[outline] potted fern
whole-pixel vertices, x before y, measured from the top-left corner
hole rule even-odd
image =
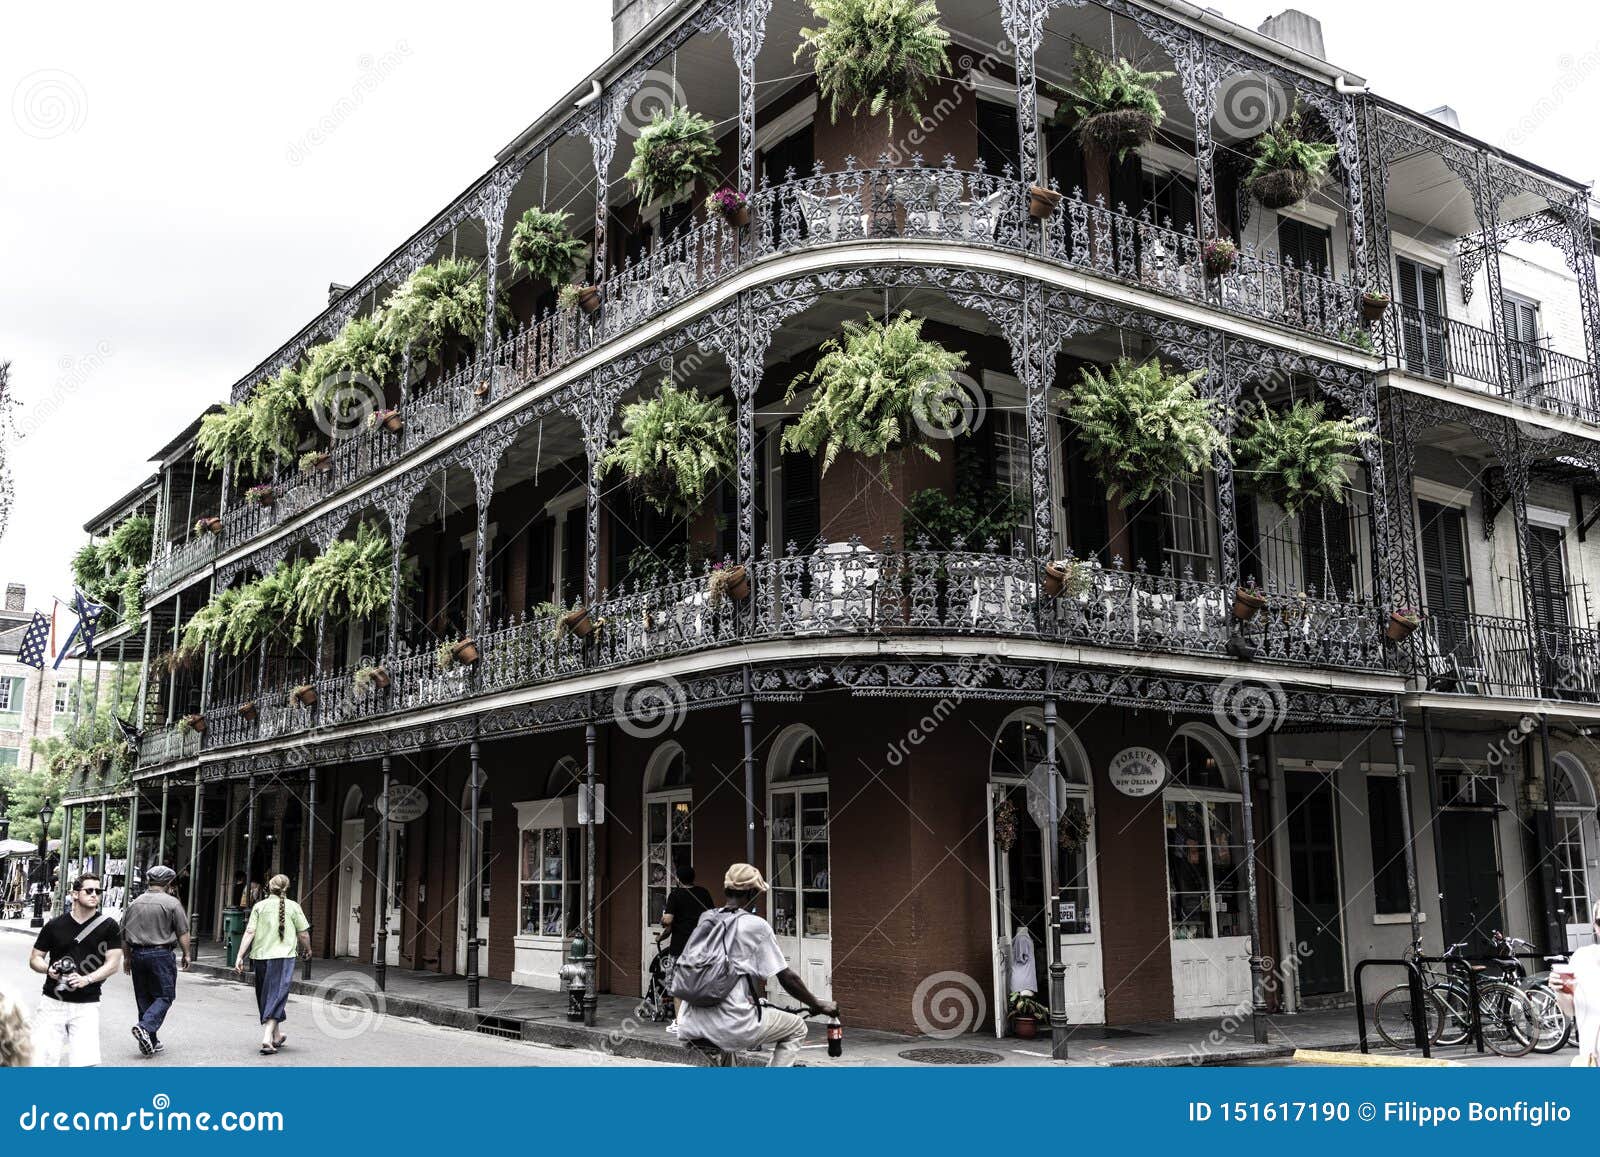
[[[567,227],[568,212],[548,212],[538,207],[530,207],[522,214],[513,230],[508,246],[508,252],[513,270],[527,273],[554,285],[564,284],[585,260],[586,244],[573,236]]]
[[[432,364],[443,364],[447,360],[458,360],[475,348],[485,328],[486,284],[476,262],[464,259],[444,259],[416,270],[388,299],[383,310],[382,337],[395,349],[415,348]]]
[[[1356,460],[1352,450],[1374,438],[1367,418],[1328,418],[1322,402],[1298,401],[1283,412],[1259,403],[1244,408],[1234,450],[1238,473],[1255,490],[1272,499],[1291,517],[1309,505],[1344,503],[1348,469]]]
[[[1037,185],[1029,185],[1029,214],[1034,221],[1043,221],[1053,216],[1062,199],[1062,193]]]
[[[625,176],[633,183],[637,197],[645,205],[660,200],[669,203],[677,202],[699,179],[714,180],[719,155],[713,122],[685,108],[676,105],[669,110],[658,110],[635,140],[633,160]]]
[[[813,387],[812,396],[797,420],[783,431],[782,449],[822,455],[823,474],[843,449],[869,457],[878,457],[903,440],[911,423],[918,417],[940,429],[952,429],[959,408],[947,389],[953,375],[967,368],[967,358],[921,336],[923,320],[905,311],[892,321],[844,322],[842,337],[826,340],[814,368],[793,380],[784,401],[792,402],[803,384]],[[929,457],[938,460],[940,455],[923,439],[914,444]]]
[[[558,641],[570,633],[580,638],[586,638],[592,634],[596,626],[596,621],[591,619],[587,607],[577,607],[563,614],[557,621],[553,637]]]
[[[865,109],[873,117],[886,113],[891,133],[896,112],[920,120],[918,106],[932,80],[949,73],[949,33],[940,25],[937,5],[930,0],[811,0],[812,14],[823,23],[819,28],[802,28],[794,60],[811,57],[821,99],[828,101],[835,124],[843,107],[855,118]]]
[[[1047,598],[1054,599],[1065,593],[1070,597],[1076,597],[1089,591],[1092,580],[1088,564],[1074,559],[1051,560],[1045,564],[1043,588]]]
[[[358,622],[387,614],[393,589],[392,552],[387,533],[374,523],[366,522],[359,525],[353,538],[336,540],[315,558],[306,563],[295,579],[294,596],[297,619],[302,625],[312,623],[323,614],[342,616]]]
[[[695,390],[675,388],[670,379],[664,379],[655,395],[622,407],[622,436],[597,460],[597,475],[616,467],[651,506],[662,513],[690,513],[702,506],[714,479],[731,471],[735,464],[735,433],[731,416],[725,400],[701,398]]]
[[[471,666],[477,663],[481,657],[479,649],[474,639],[469,637],[460,640],[450,641],[440,644],[436,650],[436,662],[440,671],[448,671],[457,666]]]
[[[1082,43],[1074,50],[1075,79],[1065,93],[1067,100],[1062,109],[1075,119],[1075,132],[1082,145],[1098,147],[1121,161],[1129,151],[1153,140],[1165,114],[1153,86],[1175,73],[1141,71],[1125,58],[1108,59]]]
[[[1193,385],[1205,372],[1170,373],[1154,358],[1138,363],[1124,357],[1106,372],[1087,366],[1067,399],[1067,416],[1077,424],[1087,457],[1112,496],[1124,507],[1147,500],[1177,482],[1197,477],[1216,453],[1226,450],[1226,440],[1217,428],[1215,401],[1199,396]]]
[[[326,474],[331,471],[331,456],[327,451],[308,450],[299,457],[298,466],[301,473],[311,473]]]
[[[592,285],[567,284],[560,289],[557,296],[557,309],[563,312],[570,312],[580,309],[586,314],[594,314],[601,308],[601,301],[598,288]]]
[[[380,665],[361,666],[353,673],[352,684],[354,691],[363,696],[373,689],[387,689],[391,683],[390,675],[386,668]]]
[[[292,704],[296,703],[302,706],[309,707],[314,706],[318,700],[318,694],[314,685],[307,684],[296,686],[291,693],[290,700]]]
[[[1338,153],[1335,144],[1308,139],[1298,106],[1256,139],[1254,162],[1245,182],[1249,193],[1267,209],[1276,210],[1286,208],[1303,200],[1318,188],[1326,178],[1330,163]]]

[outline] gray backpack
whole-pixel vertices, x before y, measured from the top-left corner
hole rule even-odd
[[[731,953],[738,921],[744,913],[737,910],[718,909],[702,914],[684,949],[674,963],[669,989],[673,997],[697,1008],[707,1008],[719,1006],[743,979],[735,966]]]

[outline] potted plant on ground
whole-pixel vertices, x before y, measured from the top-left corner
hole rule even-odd
[[[585,243],[572,235],[566,225],[570,214],[560,211],[548,212],[538,207],[530,207],[522,214],[513,230],[507,248],[513,270],[526,273],[557,286],[564,284],[583,263],[587,248]]]
[[[580,309],[586,314],[592,315],[598,311],[602,304],[598,288],[592,285],[569,284],[562,287],[557,295],[557,308],[565,313]]]
[[[223,527],[223,521],[220,517],[208,516],[197,520],[194,528],[196,533],[205,533],[215,535],[220,533]]]
[[[1038,1000],[1032,992],[1014,992],[1009,995],[1008,1006],[1008,1014],[1014,1034],[1020,1039],[1033,1039],[1037,1037],[1040,1024],[1049,1025],[1049,1009]]]
[[[1250,194],[1266,208],[1274,210],[1286,208],[1303,200],[1318,188],[1327,176],[1329,165],[1338,152],[1335,144],[1307,139],[1301,113],[1296,106],[1278,123],[1270,127],[1256,139],[1254,161],[1245,183]]]
[[[313,473],[326,474],[331,471],[331,456],[327,451],[309,450],[302,454],[298,461],[298,467],[301,473]]]
[[[843,322],[844,337],[826,340],[813,368],[792,381],[784,401],[792,402],[803,384],[813,386],[812,397],[799,417],[783,431],[782,449],[821,455],[824,475],[842,449],[877,458],[906,438],[913,423],[937,430],[955,430],[961,412],[952,376],[967,369],[967,358],[921,336],[923,321],[905,311],[892,321]],[[912,444],[935,461],[940,454],[923,438]]]
[[[659,200],[673,204],[690,190],[697,180],[711,180],[717,176],[716,167],[720,154],[712,121],[684,107],[675,105],[669,110],[658,110],[635,139],[633,160],[625,175],[633,185],[639,201],[647,205]]]
[[[1096,146],[1120,161],[1130,151],[1153,140],[1165,114],[1153,86],[1176,75],[1172,72],[1142,72],[1124,57],[1108,59],[1083,43],[1074,50],[1075,82],[1065,90],[1066,99],[1058,116],[1069,114],[1075,121],[1075,133],[1084,146]]]
[[[1368,325],[1374,324],[1380,320],[1390,304],[1390,297],[1381,291],[1373,288],[1368,288],[1363,291],[1360,304],[1360,311],[1363,322]]]
[[[291,693],[291,702],[307,707],[315,705],[318,700],[318,694],[314,685],[307,684],[296,686]]]
[[[735,464],[735,433],[732,418],[725,400],[703,398],[691,388],[680,389],[664,378],[655,395],[622,407],[622,433],[597,461],[597,476],[615,467],[653,508],[662,513],[691,513],[702,506],[715,479],[731,472]]]
[[[264,508],[272,507],[276,497],[276,488],[270,484],[259,484],[249,488],[245,494],[245,502]]]
[[[368,416],[367,423],[369,429],[382,428],[393,434],[400,434],[404,428],[404,419],[399,410],[395,409],[378,409]]]
[[[726,597],[738,602],[749,598],[750,586],[747,569],[741,565],[725,566],[719,563],[714,565],[708,577],[707,588],[707,601],[710,606],[716,606]]]
[[[471,666],[477,663],[481,656],[475,640],[469,637],[460,640],[450,641],[440,644],[436,650],[436,662],[440,671],[448,671],[457,666]]]
[[[1249,621],[1267,605],[1267,598],[1253,579],[1237,587],[1233,598],[1232,611],[1234,618],[1241,622]]]
[[[390,675],[386,668],[380,665],[371,665],[358,668],[352,676],[352,686],[357,694],[364,695],[373,689],[387,689],[390,684]]]
[[[736,228],[747,226],[751,219],[751,209],[748,201],[742,193],[725,185],[712,193],[706,203],[708,213],[720,214],[729,225]]]
[[[1232,241],[1224,237],[1219,237],[1208,241],[1204,249],[1203,257],[1206,276],[1213,279],[1222,277],[1233,271],[1237,264],[1238,248]]]
[[[1349,468],[1356,460],[1352,450],[1375,437],[1366,418],[1328,418],[1323,403],[1301,400],[1282,412],[1259,402],[1244,408],[1234,448],[1236,475],[1245,486],[1274,500],[1289,516],[1297,515],[1307,506],[1344,504]]]
[[[865,109],[872,116],[887,114],[891,133],[896,112],[919,120],[918,104],[932,81],[949,72],[949,33],[939,24],[937,5],[930,0],[811,0],[812,14],[823,22],[820,28],[802,28],[795,61],[810,54],[821,98],[829,103],[835,124],[843,107],[855,118]]]
[[[1205,372],[1171,373],[1154,358],[1137,363],[1123,357],[1106,372],[1087,366],[1067,399],[1067,416],[1078,425],[1086,456],[1112,496],[1124,507],[1146,501],[1175,483],[1197,477],[1217,453],[1226,453],[1226,440],[1218,429],[1215,401],[1198,395],[1194,387]]]
[[[1402,607],[1392,611],[1386,629],[1386,636],[1389,641],[1398,643],[1405,640],[1419,627],[1424,616],[1421,610],[1409,607]]]

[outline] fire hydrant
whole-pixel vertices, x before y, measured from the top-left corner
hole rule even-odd
[[[584,1018],[584,1004],[588,986],[588,969],[585,960],[588,954],[588,945],[580,932],[575,935],[569,948],[568,961],[560,967],[558,975],[566,983],[569,1000],[567,1020],[580,1023]]]

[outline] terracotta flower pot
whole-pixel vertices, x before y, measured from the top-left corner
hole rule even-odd
[[[1240,621],[1248,621],[1267,605],[1267,600],[1258,593],[1241,587],[1236,589],[1232,609],[1233,616]]]
[[[1316,188],[1316,181],[1302,169],[1289,168],[1266,172],[1251,181],[1249,191],[1264,208],[1271,210],[1287,208],[1305,199]]]
[[[1392,612],[1386,628],[1386,636],[1390,641],[1399,642],[1408,638],[1417,629],[1419,622],[1405,618]]]
[[[223,525],[221,517],[208,517],[198,520],[201,525],[201,529],[206,533],[215,535],[221,532]]]
[[[1065,587],[1069,574],[1067,567],[1058,562],[1053,561],[1047,563],[1044,568],[1044,590],[1046,597],[1053,599],[1059,597]]]
[[[741,228],[749,225],[752,217],[750,205],[746,204],[735,210],[723,213],[729,225],[737,228]]]
[[[451,650],[455,661],[463,665],[472,665],[479,661],[480,653],[476,640],[466,639],[455,645]],[[386,686],[388,681],[386,673],[381,686]]]
[[[321,454],[317,458],[312,468],[318,473],[323,474],[331,473],[331,456],[327,454]]]
[[[383,424],[384,428],[392,433],[398,434],[402,432],[404,428],[404,418],[398,413],[391,413],[384,419]]]
[[[294,699],[302,705],[308,707],[316,704],[318,700],[318,695],[315,687],[309,685],[297,688],[294,692]]]
[[[242,704],[238,709],[238,713],[241,718],[248,722],[255,721],[258,716],[258,711],[257,704],[253,701]]]
[[[1045,220],[1054,214],[1062,199],[1062,193],[1035,185],[1029,185],[1029,214],[1035,220]]]
[[[476,385],[473,390],[474,397],[481,398],[486,397],[490,391],[491,385],[489,378],[485,378]]]
[[[206,728],[206,722],[204,714],[192,714],[184,717],[190,729],[197,734],[203,734]]]
[[[579,288],[578,303],[584,313],[593,314],[601,308],[601,300],[598,288],[593,286],[584,286]]]
[[[1015,1036],[1020,1039],[1032,1040],[1038,1036],[1036,1018],[1019,1016],[1012,1019],[1012,1026]]]
[[[561,618],[561,622],[566,630],[575,634],[580,638],[587,638],[593,632],[593,624],[589,617],[589,613],[587,607],[580,607],[569,612]]]
[[[1360,313],[1363,323],[1370,325],[1376,323],[1382,318],[1390,303],[1390,299],[1386,296],[1380,295],[1363,295],[1360,304]]]

